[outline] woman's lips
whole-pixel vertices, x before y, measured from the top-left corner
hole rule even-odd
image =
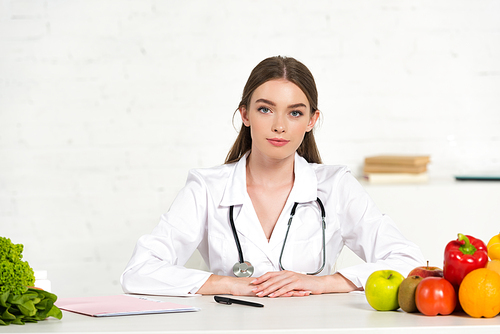
[[[285,145],[290,141],[288,140],[287,140],[279,138],[267,138],[268,142],[275,146],[280,147]]]

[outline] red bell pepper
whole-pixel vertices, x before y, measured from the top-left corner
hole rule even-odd
[[[449,242],[445,248],[443,272],[444,278],[452,284],[457,292],[462,281],[467,274],[475,269],[484,268],[488,261],[487,248],[483,241],[480,240],[468,235],[458,234],[458,239]]]

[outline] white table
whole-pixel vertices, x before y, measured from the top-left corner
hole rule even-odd
[[[211,296],[204,296],[183,298],[177,297],[152,297],[159,299],[201,308],[198,312],[95,318],[63,311],[64,315],[62,320],[50,319],[35,324],[15,325],[0,328],[0,333],[180,333],[186,334],[199,333],[309,333],[313,332],[324,333],[363,333],[374,331],[381,333],[458,333],[467,332],[471,334],[484,333],[500,333],[500,316],[488,319],[475,319],[464,314],[430,317],[419,314],[408,314],[400,310],[395,312],[379,312],[372,309],[366,301],[364,294],[360,293],[322,295],[297,298],[261,298],[243,297],[239,298],[264,304],[265,308],[259,308],[237,305],[227,305],[217,304]]]

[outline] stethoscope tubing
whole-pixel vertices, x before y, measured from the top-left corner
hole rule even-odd
[[[244,263],[243,253],[242,251],[240,242],[237,233],[234,222],[233,217],[233,206],[230,206],[230,210],[229,214],[232,231],[235,241],[237,248],[239,259],[239,263]]]
[[[322,251],[323,259],[321,267],[317,271],[310,273],[306,273],[306,275],[316,275],[320,273],[324,268],[326,264],[326,238],[325,234],[326,226],[325,218],[326,216],[324,207],[322,201],[317,197],[317,202],[320,208],[321,212],[322,220],[322,238],[323,244]],[[299,203],[295,202],[292,208],[288,224],[287,230],[285,236],[280,254],[279,261],[279,266],[281,270],[286,270],[282,264],[282,260],[283,254],[285,247],[287,238],[296,208],[297,208],[298,204]]]

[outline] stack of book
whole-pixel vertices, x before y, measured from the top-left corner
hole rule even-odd
[[[372,183],[420,183],[427,182],[428,180],[427,166],[430,161],[430,156],[416,156],[394,155],[381,155],[379,156],[366,157],[364,167],[363,169],[364,179]]]

